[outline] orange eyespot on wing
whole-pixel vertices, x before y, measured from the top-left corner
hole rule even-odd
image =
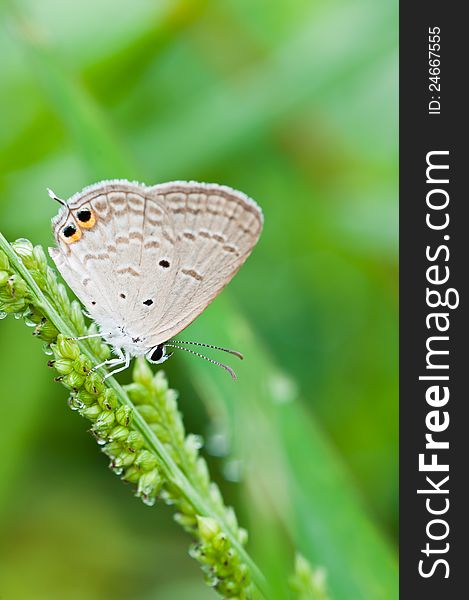
[[[71,244],[80,240],[82,236],[82,232],[80,228],[79,228],[73,223],[67,223],[62,229],[61,233],[61,237],[66,244]]]
[[[90,206],[85,205],[79,208],[75,213],[76,218],[82,227],[86,229],[91,229],[95,225],[96,221],[96,217],[94,212]]]

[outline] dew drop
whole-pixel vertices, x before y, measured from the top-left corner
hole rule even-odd
[[[2,311],[0,311],[0,320],[1,320],[7,317],[7,313]]]
[[[150,507],[154,505],[156,501],[156,498],[151,496],[143,495],[141,499],[145,505],[150,506]]]
[[[208,575],[206,579],[206,582],[209,587],[215,587],[219,582],[219,581],[218,577],[213,574],[209,575]]]
[[[70,396],[68,400],[68,404],[69,406],[72,411],[76,411],[81,409],[85,407],[85,405],[79,398],[72,396]]]
[[[107,440],[103,439],[96,430],[92,428],[92,429],[89,430],[95,439],[97,444],[101,446],[105,445],[107,442]]]
[[[50,356],[53,355],[53,351],[51,348],[49,343],[45,343],[43,346],[43,350],[45,354]]]
[[[196,559],[196,560],[200,560],[201,556],[201,554],[199,546],[195,544],[194,544],[189,547],[189,551],[188,552],[190,557]]]

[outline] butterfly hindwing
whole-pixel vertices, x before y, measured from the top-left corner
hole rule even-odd
[[[157,286],[160,291],[155,312],[155,320],[152,325],[151,343],[155,345],[166,341],[178,333],[194,320],[219,293],[232,278],[251,252],[260,234],[262,226],[262,214],[256,204],[241,193],[223,186],[185,182],[176,182],[158,185],[151,189],[151,194],[166,211],[169,221],[168,227],[172,237],[170,245],[174,262],[167,270],[172,272],[169,290]],[[151,270],[149,264],[146,272]]]

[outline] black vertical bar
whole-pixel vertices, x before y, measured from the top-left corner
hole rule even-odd
[[[467,295],[469,272],[469,196],[465,181],[469,172],[468,130],[466,113],[469,106],[467,75],[467,22],[463,15],[464,3],[430,1],[423,3],[400,3],[400,308],[401,312],[400,397],[400,599],[449,599],[469,598],[467,583],[469,572],[468,542],[469,538],[469,396],[465,384],[465,375],[469,370]],[[453,308],[438,305],[438,292]],[[441,470],[447,466],[449,471],[430,471],[432,459]],[[435,69],[437,57],[430,55],[431,48],[439,57],[439,74]],[[427,179],[428,161],[436,167],[429,170]],[[419,455],[424,456],[419,469]],[[449,354],[436,354],[436,349]]]

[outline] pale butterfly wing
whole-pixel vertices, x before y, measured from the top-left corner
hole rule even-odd
[[[96,184],[73,196],[67,203],[67,208],[62,209],[53,221],[54,232],[58,248],[49,250],[61,274],[86,307],[91,316],[100,324],[106,325],[110,322],[121,323],[128,307],[129,294],[135,290],[135,280],[132,286],[132,280],[142,278],[138,268],[138,263],[141,247],[144,208],[145,204],[145,188],[136,184],[116,181]],[[79,211],[85,208],[91,209],[96,221],[90,229],[81,225],[78,218]],[[82,236],[76,241],[71,242],[63,236],[63,232],[67,226],[76,226]]]
[[[226,187],[206,184],[174,182],[155,186],[151,189],[152,195],[167,211],[173,235],[168,247],[172,246],[175,263],[170,290],[162,295],[154,313],[157,320],[151,338],[152,346],[161,343],[177,334],[196,318],[219,293],[232,278],[249,255],[258,239],[262,228],[262,214],[258,206],[243,194]],[[147,254],[145,260],[151,260]]]
[[[174,182],[146,187],[124,181],[107,181],[87,188],[70,199],[68,204],[75,218],[81,207],[90,207],[97,221],[90,229],[79,227],[82,232],[81,238],[72,244],[62,236],[71,217],[64,208],[54,220],[54,229],[59,250],[51,249],[51,254],[60,272],[92,316],[103,328],[124,325],[131,334],[145,340],[145,347],[153,347],[168,340],[190,324],[220,292],[236,273],[253,249],[262,229],[262,214],[258,206],[242,193],[224,186],[191,182]]]

